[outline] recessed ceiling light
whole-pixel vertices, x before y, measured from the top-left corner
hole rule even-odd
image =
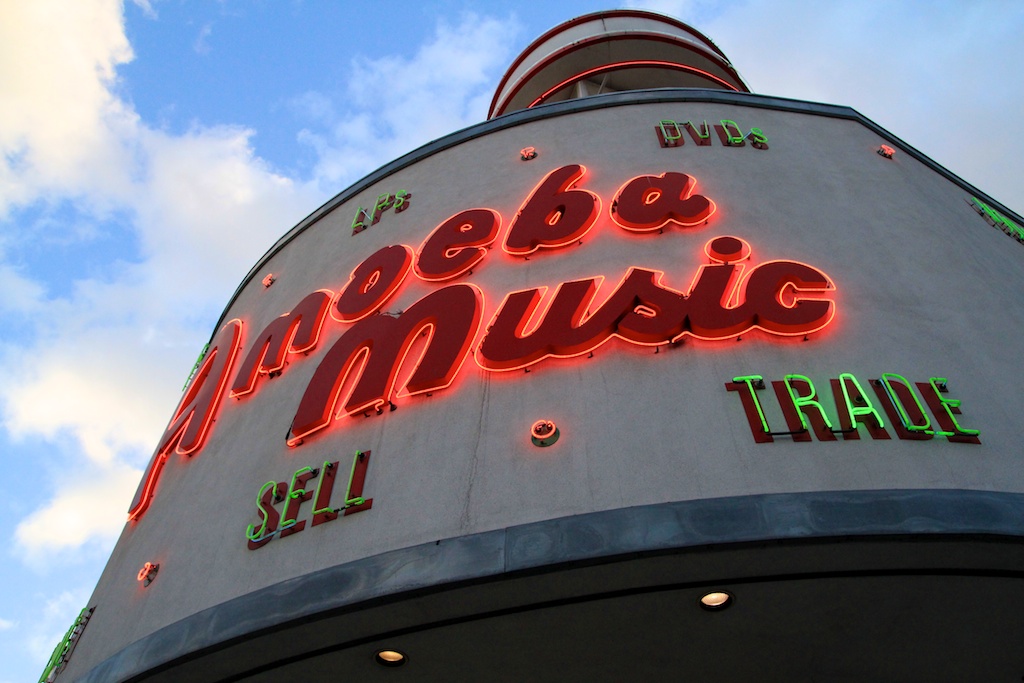
[[[382,666],[393,667],[401,666],[407,662],[407,656],[398,650],[388,649],[376,651],[374,657],[375,661]]]
[[[713,611],[725,609],[733,603],[733,597],[730,593],[719,591],[707,593],[700,598],[699,602],[702,608]]]

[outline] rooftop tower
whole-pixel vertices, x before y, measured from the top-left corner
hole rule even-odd
[[[615,10],[589,14],[568,21],[550,30],[531,43],[513,62],[499,83],[488,113],[488,118],[546,103],[562,101],[604,93],[665,88],[691,88],[720,89],[742,92],[751,92],[726,56],[711,40],[695,29],[670,17],[640,10]]]

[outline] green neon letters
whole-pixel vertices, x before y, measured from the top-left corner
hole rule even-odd
[[[353,458],[344,504],[345,508],[363,505],[366,501],[362,496],[351,497],[353,484],[356,474],[356,468],[362,454],[361,452],[357,452]]]
[[[720,122],[729,145],[738,146],[743,144],[746,137],[742,132],[738,124],[734,121],[726,119],[722,119]],[[730,129],[730,125],[737,130],[735,136]]]
[[[784,377],[784,382],[790,397],[799,417],[804,430],[810,430],[810,426],[802,408],[807,407],[812,407],[819,412],[826,426],[831,429],[832,425],[820,403],[816,400],[816,391],[812,382],[809,378],[803,375],[793,374],[789,374]],[[791,383],[793,380],[804,382],[808,385],[809,393],[807,396],[800,396]]]
[[[659,127],[661,134],[661,138],[666,142],[671,144],[682,137],[682,133],[678,125],[675,121],[669,120],[661,120],[659,123]],[[674,135],[670,133],[666,127],[667,124],[676,130]]]
[[[298,505],[293,505],[291,501],[296,501],[301,502],[308,499],[312,495],[307,493],[304,487],[306,481],[319,473],[318,470],[307,466],[299,469],[293,475],[286,497],[288,502],[285,513],[286,517],[281,523],[280,531],[284,531],[289,529],[297,524],[297,519],[293,518],[288,518],[288,514],[297,514],[298,510]],[[297,483],[303,488],[295,488]]]
[[[853,373],[843,372],[830,382],[841,429],[835,430],[813,382],[808,376],[794,373],[785,375],[782,382],[773,382],[779,404],[775,407],[782,412],[790,431],[772,431],[764,406],[758,396],[757,391],[766,387],[762,374],[738,375],[724,385],[728,391],[739,392],[747,422],[756,443],[772,442],[776,436],[787,436],[798,442],[810,441],[814,433],[819,441],[835,441],[835,434],[843,434],[843,440],[860,440],[859,427],[866,428],[872,440],[889,440],[881,410],[888,414],[900,439],[929,440],[937,436],[946,437],[949,442],[980,444],[980,430],[964,427],[959,420],[961,400],[945,397],[947,380],[943,377],[932,377],[926,382],[912,383],[900,374],[887,372],[868,382],[874,387],[878,403],[874,403]],[[926,407],[935,418],[930,420]]]
[[[876,420],[880,429],[884,429],[884,421],[853,374],[849,373],[840,373],[838,379],[851,425],[856,425],[864,418],[871,416]],[[848,383],[852,383],[856,389],[861,402],[865,405],[857,406],[850,396]]]
[[[406,190],[400,190],[395,193],[381,193],[375,200],[372,211],[359,206],[351,224],[352,234],[355,235],[365,230],[379,221],[383,212],[392,207],[395,213],[400,213],[409,207],[409,200],[412,195]]]
[[[655,127],[655,132],[661,147],[682,147],[685,143],[684,130],[696,146],[710,146],[712,142],[712,132],[716,132],[722,145],[728,147],[744,147],[748,140],[755,149],[764,150],[768,149],[768,138],[760,127],[753,127],[746,134],[736,120],[722,119],[717,124],[711,125],[705,119],[698,124],[692,120],[680,121],[662,118]]]
[[[367,225],[366,224],[367,219],[366,214],[366,210],[359,206],[351,225],[353,235],[366,229]]]
[[[970,436],[978,436],[981,432],[976,429],[965,428],[960,425],[954,414],[955,409],[957,413],[961,404],[961,400],[945,398],[940,394],[946,390],[947,379],[943,377],[933,377],[928,380],[930,385],[957,433]],[[937,433],[944,436],[951,436],[950,432],[942,431]]]
[[[264,501],[264,496],[270,491],[275,490],[278,485],[276,481],[270,481],[263,485],[259,491],[256,498],[257,509],[261,516],[262,521],[258,531],[254,525],[250,524],[247,529],[246,534],[247,538],[251,541],[258,542],[264,539],[270,518],[266,503]]]
[[[923,418],[923,424],[917,424],[910,416],[904,403],[897,394],[897,389],[892,385],[893,380],[900,382],[909,389],[911,384],[903,376],[893,373],[883,373],[880,379],[885,389],[889,399],[896,408],[904,428],[911,432],[921,432],[927,434],[935,434],[930,428],[930,421],[914,391],[908,391],[918,412]]]
[[[998,228],[1018,241],[1024,242],[1024,229],[1011,220],[976,197],[971,197],[971,206],[981,215],[991,222],[993,226]]]
[[[747,375],[745,376],[738,376],[733,378],[733,382],[745,384],[749,392],[749,396],[753,399],[753,404],[756,409],[762,431],[766,434],[771,431],[755,392],[755,382],[761,387],[765,386],[762,375]]]
[[[81,610],[78,616],[54,650],[39,679],[39,683],[46,683],[61,672],[71,657],[72,652],[94,611],[96,607],[89,607]]]
[[[209,342],[203,346],[203,347],[188,375],[187,379],[182,388],[183,393],[185,391],[195,375],[196,372],[206,355],[206,354],[209,349]]]
[[[687,120],[683,125],[689,128],[691,132],[691,136],[697,144],[702,145],[710,144],[711,128],[705,119],[703,122],[703,133],[700,128],[691,120]]]
[[[333,519],[337,514],[337,510],[329,505],[329,492],[323,488],[325,481],[333,488],[333,474],[336,464],[330,461],[324,461],[320,470],[322,474],[318,480],[314,496],[314,508],[312,513],[314,517],[314,525],[317,525],[317,518],[322,515],[334,515]],[[328,498],[324,500],[325,490]]]
[[[262,547],[276,535],[283,538],[303,530],[307,525],[307,520],[298,518],[302,503],[312,499],[312,527],[333,520],[341,514],[348,515],[372,508],[373,499],[364,497],[363,492],[371,451],[357,451],[353,457],[346,489],[344,503],[338,507],[331,507],[330,500],[339,463],[326,460],[319,469],[307,466],[295,471],[289,483],[271,481],[264,483],[257,493],[256,506],[260,522],[247,526],[246,535],[249,549],[254,550]],[[311,492],[307,483],[314,478],[318,477],[315,489]],[[284,509],[279,512],[274,503],[283,503]]]
[[[393,208],[396,213],[399,213],[408,208],[408,198],[412,196],[407,190],[399,190],[394,197],[394,201]]]

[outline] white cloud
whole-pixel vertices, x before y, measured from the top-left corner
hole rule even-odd
[[[31,564],[49,564],[64,551],[77,549],[89,542],[113,543],[125,523],[127,509],[141,475],[141,470],[116,464],[104,467],[83,468],[59,489],[53,499],[19,523],[15,530],[15,541],[22,556]]]
[[[808,1],[746,0],[719,3],[713,0],[632,0],[628,5],[661,12],[683,19],[714,40],[725,52],[754,92],[852,107],[946,167],[1019,212],[1024,210],[1017,185],[1024,174],[1024,140],[1009,133],[1013,113],[1024,111],[1024,88],[1018,75],[1006,66],[1024,63],[1024,42],[1018,39],[1024,23],[1024,7],[996,0],[980,0],[970,3],[942,0],[930,2],[925,12],[914,2],[866,3],[855,0]]]
[[[44,288],[30,278],[25,276],[12,266],[0,261],[0,292],[4,293],[0,300],[0,312],[10,312],[25,313],[37,308],[41,301],[45,292]]]
[[[24,639],[27,646],[27,655],[34,660],[44,663],[48,660],[55,647],[62,641],[64,635],[74,622],[89,596],[89,589],[85,587],[73,590],[65,590],[43,602],[42,607],[34,613],[34,617],[29,626],[21,635]]]
[[[205,55],[209,53],[211,49],[209,42],[209,38],[212,33],[212,23],[206,23],[201,28],[198,35],[193,43],[193,49],[196,53]]]
[[[158,14],[153,7],[150,0],[132,0],[132,3],[141,9],[146,17],[152,19],[158,18]]]
[[[322,200],[313,188],[278,174],[253,153],[250,130],[233,127],[195,128],[179,136],[147,126],[117,93],[116,67],[132,58],[117,0],[38,0],[5,5],[5,21],[0,23],[0,228],[13,237],[28,230],[17,223],[27,207],[71,201],[80,221],[101,225],[113,211],[127,218],[133,245],[94,265],[98,277],[76,281],[70,292],[54,298],[24,269],[0,259],[0,284],[5,294],[0,310],[29,315],[17,341],[0,348],[0,360],[10,370],[0,388],[0,421],[20,450],[4,458],[28,457],[81,474],[82,480],[62,489],[17,525],[16,541],[27,556],[79,546],[90,539],[113,540],[122,526],[140,471],[177,400],[184,376],[238,281],[278,235],[298,221]],[[91,507],[90,515],[73,512]]]
[[[96,192],[103,200],[124,195],[128,188],[131,150],[119,139],[120,130],[133,124],[136,116],[111,94],[117,66],[133,58],[120,21],[120,3],[116,0],[97,0],[69,3],[51,0],[4,3],[4,21],[0,23],[0,219],[6,215],[13,203],[29,201],[53,192],[78,196]]]
[[[161,132],[140,130],[139,145],[145,150],[147,175],[138,187],[131,206],[142,262],[113,268],[106,281],[81,280],[67,299],[40,301],[39,286],[0,266],[0,279],[11,279],[22,295],[8,302],[36,309],[38,342],[31,347],[6,349],[9,376],[0,389],[0,413],[11,436],[24,439],[39,435],[53,442],[60,434],[72,433],[84,456],[97,463],[110,463],[119,456],[137,463],[147,457],[176,402],[185,374],[238,281],[285,227],[291,227],[315,202],[312,193],[273,173],[251,153],[248,131],[223,128],[193,132],[173,138]]]
[[[0,619],[0,630],[7,630],[16,627],[18,624],[18,622],[13,621],[1,618]]]
[[[916,3],[865,3],[846,0],[823,3],[746,0],[700,26],[729,56],[754,92],[850,106],[948,168],[1020,212],[1018,182],[1024,174],[1024,141],[1018,136],[996,134],[996,130],[1010,131],[1012,112],[1024,111],[1024,88],[1020,79],[1006,65],[1024,63],[1024,43],[1017,38],[1024,22],[1024,8],[997,2],[933,2],[924,13]]]
[[[507,46],[520,27],[514,19],[501,20],[467,14],[455,25],[440,22],[432,40],[419,48],[412,58],[388,57],[375,60],[355,59],[343,98],[349,104],[348,111],[337,105],[338,117],[328,131],[305,130],[300,139],[318,151],[320,161],[315,172],[322,187],[334,187],[351,182],[377,167],[427,142],[485,119],[494,86],[512,56]],[[318,99],[318,112],[322,116],[331,111]],[[317,93],[306,93],[307,99]]]
[[[138,463],[153,445],[165,424],[176,400],[175,385],[183,382],[191,349],[167,349],[157,342],[140,339],[141,331],[133,325],[121,321],[106,328],[67,329],[36,347],[7,354],[12,370],[0,394],[4,400],[4,425],[13,438],[22,440],[39,436],[52,442],[68,432],[74,436],[83,457],[97,464],[110,465],[120,455]]]
[[[181,136],[169,136],[161,132],[147,131],[141,136],[148,155],[148,173],[135,206],[142,245],[157,286],[173,289],[173,298],[212,298],[222,306],[238,281],[279,235],[317,206],[318,196],[309,188],[273,172],[266,163],[254,155],[250,142],[252,131],[238,128],[221,127],[193,130]]]
[[[329,123],[334,120],[336,116],[333,104],[327,95],[313,91],[309,91],[291,99],[287,103],[287,107],[298,120],[321,123]]]
[[[408,59],[356,60],[345,93],[307,93],[303,98],[320,130],[302,134],[321,157],[312,182],[280,175],[254,153],[250,129],[229,126],[201,127],[176,135],[146,124],[117,92],[116,67],[131,59],[118,1],[81,0],[70,13],[59,0],[17,4],[20,31],[0,30],[0,228],[18,230],[15,222],[26,206],[71,201],[82,222],[101,226],[109,214],[121,216],[131,234],[132,248],[97,266],[98,277],[75,281],[70,291],[55,297],[27,273],[0,259],[0,282],[12,294],[1,307],[32,315],[26,343],[0,347],[0,360],[10,371],[0,387],[0,422],[20,451],[7,457],[28,457],[70,478],[16,526],[15,539],[20,555],[31,562],[96,541],[109,544],[117,536],[143,466],[177,401],[184,376],[238,281],[276,238],[324,200],[321,184],[332,191],[424,142],[483,119],[495,80],[508,60],[508,35],[518,30],[514,22],[466,16],[456,25],[440,24],[433,39]],[[56,44],[47,51],[20,35],[49,35]],[[6,65],[27,64],[24,75]]]

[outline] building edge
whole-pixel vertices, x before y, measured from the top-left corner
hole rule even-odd
[[[461,620],[485,619],[507,612],[542,608],[552,602],[601,599],[612,593],[625,594],[692,587],[845,575],[851,576],[904,574],[1024,577],[1024,535],[1018,521],[1024,517],[1024,494],[960,489],[899,489],[765,494],[661,503],[557,518],[398,549],[289,579],[198,612],[136,641],[91,669],[79,682],[140,681],[164,673],[199,681],[231,681],[324,653]],[[469,602],[466,614],[452,614],[435,605],[431,612],[441,614],[439,618],[338,643],[331,627],[327,644],[318,648],[314,635],[327,620],[359,619],[363,612],[418,599],[432,602],[432,598],[451,603]],[[487,587],[518,580],[531,581],[530,600],[516,604]],[[249,670],[221,677],[209,660],[228,654],[233,662],[242,656],[254,662]],[[666,583],[665,566],[653,572],[639,565],[668,555],[686,560],[687,574],[670,571],[672,580]],[[600,566],[619,566],[633,562],[638,571],[617,572],[618,584],[605,571],[589,581],[585,575]],[[722,578],[722,568],[748,566],[745,551],[756,550],[758,562],[743,574]],[[447,593],[474,589],[483,595],[467,601],[444,598]],[[289,656],[282,662],[267,641],[287,641]],[[711,558],[712,569],[702,577],[700,558]],[[566,583],[575,584],[576,596],[563,597]],[[766,561],[766,546],[775,550]]]

